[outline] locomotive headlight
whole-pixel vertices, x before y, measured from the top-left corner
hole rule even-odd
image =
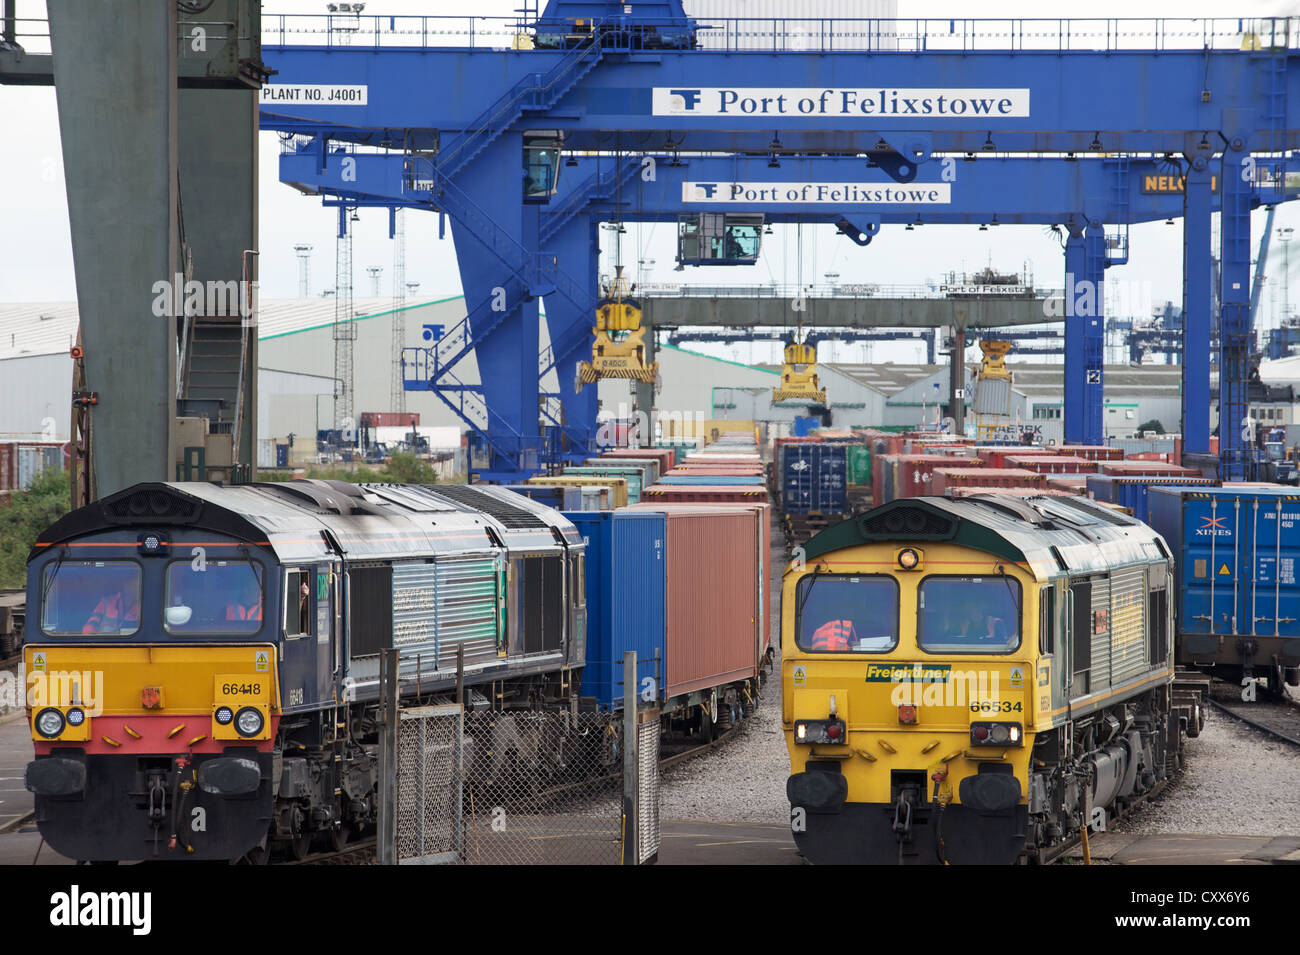
[[[897,552],[896,559],[898,565],[900,569],[907,571],[915,570],[920,566],[921,560],[921,555],[915,548],[904,548]]]
[[[253,707],[243,707],[235,716],[235,729],[241,736],[252,737],[260,734],[264,725],[264,719],[260,711]]]
[[[36,730],[43,736],[47,738],[56,738],[62,733],[65,727],[65,720],[63,715],[59,710],[52,708],[46,708],[38,713],[34,722]]]
[[[78,727],[83,724],[85,717],[84,711],[77,707],[73,707],[66,712],[66,719],[69,726]]]
[[[795,733],[796,741],[800,743],[817,744],[842,744],[846,743],[847,728],[844,721],[835,719],[829,720],[800,720],[795,722]]]
[[[970,724],[970,737],[972,744],[979,746],[1022,746],[1023,733],[1021,725],[1017,723],[1005,722],[982,722]]]
[[[225,726],[230,724],[234,717],[233,711],[227,706],[221,706],[214,712],[214,718],[219,725]]]

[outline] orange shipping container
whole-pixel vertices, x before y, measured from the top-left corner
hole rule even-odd
[[[942,467],[934,470],[932,481],[932,494],[941,496],[951,487],[972,486],[990,488],[1035,488],[1040,489],[1046,487],[1046,475],[1021,469],[971,468],[956,468]]]
[[[1074,456],[1056,455],[1038,455],[1032,456],[1006,455],[1005,460],[1005,467],[1019,468],[1046,474],[1072,474],[1095,473],[1098,467],[1097,461]]]
[[[1061,445],[1056,449],[1059,454],[1085,458],[1089,460],[1106,461],[1123,459],[1124,455],[1122,449],[1110,446],[1082,445]]]
[[[760,559],[760,525],[766,516],[765,507],[760,517],[752,506],[678,506],[635,505],[638,509],[660,511],[668,515],[666,554],[667,565],[665,690],[667,698],[757,677],[761,653],[766,649],[765,620],[767,554]]]

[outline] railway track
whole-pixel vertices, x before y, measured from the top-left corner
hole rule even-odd
[[[1300,747],[1300,704],[1283,689],[1283,699],[1272,699],[1262,698],[1255,702],[1242,702],[1236,696],[1237,688],[1216,683],[1208,701],[1216,710],[1273,738],[1296,747]]]

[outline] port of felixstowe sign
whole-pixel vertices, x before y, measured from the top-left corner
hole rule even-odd
[[[878,183],[738,182],[682,182],[682,202],[690,204],[791,204],[882,205],[947,204],[951,203],[951,183],[882,184]]]
[[[652,88],[652,115],[716,117],[886,117],[892,119],[953,119],[1024,118],[1029,116],[1030,89],[891,88],[699,88],[678,86]]]

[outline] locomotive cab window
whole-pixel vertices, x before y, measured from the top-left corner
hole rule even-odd
[[[65,561],[47,565],[42,580],[41,628],[48,635],[76,634],[122,636],[134,634],[139,630],[142,573],[139,564],[126,561]]]
[[[895,580],[887,576],[854,576],[838,574],[812,574],[799,580],[797,597],[796,645],[804,652],[886,652],[895,648],[898,642],[899,589]]]
[[[917,638],[919,649],[930,652],[957,653],[1003,653],[1016,649],[1020,644],[1021,590],[1019,582],[1013,578],[999,575],[984,577],[930,577],[921,582],[918,592],[918,617]]]
[[[585,555],[579,554],[572,560],[573,576],[573,602],[575,606],[581,607],[586,605],[586,578]]]
[[[291,570],[286,573],[286,586],[284,592],[284,633],[287,635],[312,634],[311,570]]]
[[[173,562],[167,566],[164,599],[164,623],[166,631],[173,634],[250,634],[261,630],[263,617],[263,590],[260,569],[249,561],[207,560],[197,564],[188,560]]]

